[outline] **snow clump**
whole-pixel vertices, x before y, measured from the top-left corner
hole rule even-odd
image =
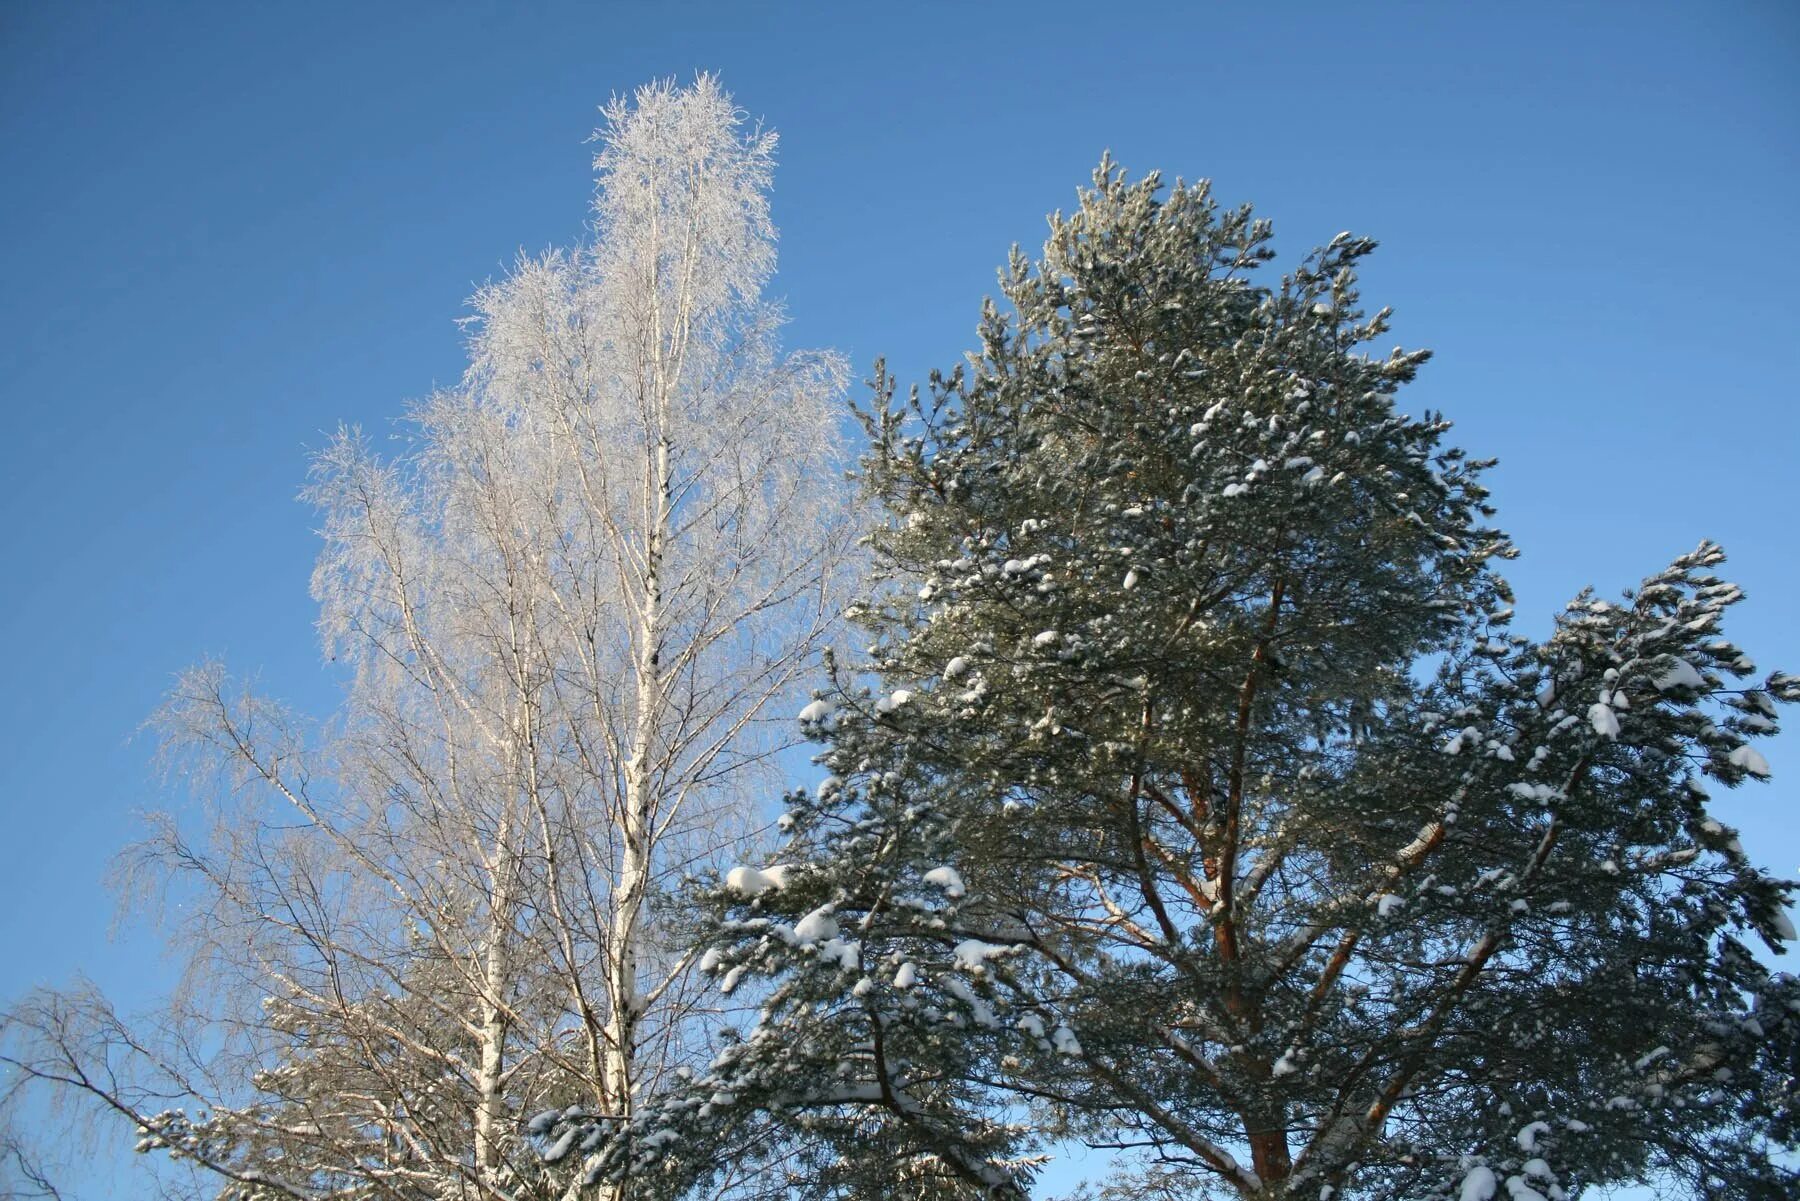
[[[955,868],[948,866],[940,866],[925,873],[923,879],[925,883],[939,887],[947,897],[954,899],[964,897],[966,890],[965,881]]]
[[[785,886],[790,870],[785,866],[778,865],[763,869],[744,866],[733,867],[725,876],[725,886],[730,890],[746,897],[755,897],[766,891],[779,889]]]

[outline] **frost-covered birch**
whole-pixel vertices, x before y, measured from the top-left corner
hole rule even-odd
[[[11,1053],[29,1075],[73,1080],[137,1120],[143,1140],[262,1196],[525,1198],[556,1194],[567,1146],[543,1160],[524,1142],[525,1119],[548,1102],[622,1122],[703,1048],[699,992],[680,935],[679,887],[752,834],[787,741],[794,688],[837,613],[850,533],[836,430],[844,367],[833,354],[780,352],[781,309],[762,296],[776,259],[768,202],[776,138],[746,121],[716,81],[703,75],[689,88],[656,83],[604,109],[591,240],[578,249],[529,257],[474,297],[466,377],[416,406],[403,454],[385,460],[356,432],[344,432],[318,456],[308,495],[322,512],[325,547],[313,579],[326,649],[352,673],[344,709],[319,730],[236,688],[215,664],[185,674],[157,723],[174,766],[217,779],[210,829],[165,823],[135,861],[164,869],[196,904],[184,923],[197,971],[180,1047],[222,1035],[221,1050],[188,1064],[135,1042],[97,994],[37,997],[13,1014]],[[132,1060],[124,1087],[75,1077],[97,1055]]]

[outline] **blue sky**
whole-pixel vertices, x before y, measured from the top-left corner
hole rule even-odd
[[[459,374],[462,300],[516,254],[578,237],[591,187],[586,138],[606,97],[654,77],[717,70],[743,106],[783,134],[775,201],[792,345],[837,346],[864,372],[883,353],[907,380],[957,361],[1009,244],[1040,242],[1045,211],[1067,206],[1105,147],[1132,169],[1212,178],[1225,201],[1252,200],[1274,221],[1284,262],[1344,228],[1381,239],[1364,296],[1396,308],[1396,340],[1438,351],[1404,406],[1446,410],[1466,447],[1502,459],[1494,478],[1501,519],[1526,552],[1513,569],[1522,628],[1533,633],[1584,582],[1616,592],[1707,535],[1723,541],[1749,597],[1732,630],[1764,667],[1800,667],[1800,511],[1791,482],[1800,436],[1792,270],[1800,256],[1800,14],[1791,3],[952,4],[92,5],[18,0],[0,9],[0,519],[6,664],[0,699],[0,1000],[84,970],[124,1000],[146,1000],[161,973],[154,930],[134,924],[109,941],[112,904],[99,882],[139,810],[178,802],[156,787],[137,728],[178,668],[214,653],[300,707],[324,712],[336,693],[311,631],[312,514],[295,500],[309,451],[342,421],[385,434],[406,401]],[[1778,779],[1722,802],[1753,855],[1786,874],[1800,872],[1800,745],[1791,734],[1765,747]]]

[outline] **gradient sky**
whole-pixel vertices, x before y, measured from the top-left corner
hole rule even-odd
[[[1039,244],[1047,210],[1068,205],[1105,147],[1132,170],[1211,178],[1225,202],[1254,201],[1274,221],[1283,263],[1346,228],[1384,243],[1365,274],[1365,300],[1394,307],[1396,340],[1439,352],[1401,406],[1445,410],[1465,447],[1502,460],[1493,477],[1501,519],[1525,552],[1513,568],[1522,631],[1537,634],[1582,583],[1616,593],[1706,536],[1723,541],[1749,598],[1729,630],[1764,667],[1800,668],[1800,509],[1794,487],[1800,345],[1791,272],[1800,262],[1800,7],[1790,2],[1079,4],[88,4],[9,0],[0,6],[0,628],[0,1001],[85,971],[128,1005],[147,1003],[166,974],[154,927],[129,923],[109,940],[113,904],[100,881],[144,809],[181,803],[156,784],[137,728],[180,667],[213,653],[304,710],[328,711],[339,685],[320,665],[306,584],[315,547],[312,514],[294,499],[313,449],[342,421],[385,435],[405,402],[459,375],[462,300],[517,253],[577,239],[591,191],[589,135],[604,99],[652,78],[709,70],[783,137],[774,201],[792,346],[837,346],[861,372],[881,353],[909,380],[958,360],[1010,243]],[[1720,802],[1753,856],[1784,874],[1800,874],[1800,742],[1791,734],[1763,747],[1778,777]]]

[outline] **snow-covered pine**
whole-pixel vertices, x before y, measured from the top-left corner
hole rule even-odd
[[[821,758],[838,785],[792,797],[782,862],[802,866],[778,892],[718,892],[717,971],[760,982],[762,1009],[703,1076],[595,1159],[596,1180],[630,1169],[678,1191],[712,1172],[720,1146],[760,1133],[793,1140],[795,1186],[810,1197],[1023,1195],[1041,1141],[1053,1136],[1142,1149],[1143,1196],[1266,1198],[1527,1198],[1660,1174],[1707,1196],[1773,1196],[1793,1183],[1763,1152],[1794,1137],[1795,982],[1762,968],[1742,940],[1784,938],[1786,885],[1760,874],[1709,814],[1699,775],[1731,787],[1762,766],[1741,751],[1800,687],[1779,674],[1758,688],[1718,623],[1738,594],[1711,575],[1723,555],[1704,544],[1615,605],[1582,593],[1542,645],[1513,636],[1478,462],[1442,444],[1443,420],[1399,415],[1392,399],[1426,355],[1360,353],[1388,324],[1359,310],[1355,267],[1374,243],[1342,234],[1276,283],[1257,282],[1271,233],[1248,209],[1220,209],[1204,184],[1163,189],[1103,165],[1073,215],[1055,218],[1042,262],[1015,254],[970,363],[899,404],[882,383],[863,475],[891,517],[872,537],[880,578],[862,610],[872,641],[867,660],[834,667]],[[844,946],[828,954],[792,935],[794,922],[828,904]],[[952,867],[959,895],[932,883]]]
[[[167,1041],[132,1032],[96,993],[36,996],[7,1017],[5,1053],[28,1075],[92,1081],[99,1103],[137,1114],[146,1150],[166,1151],[221,1177],[226,1196],[548,1201],[581,1169],[581,1139],[532,1145],[525,1118],[552,1105],[621,1121],[707,1057],[703,1037],[723,1003],[672,932],[687,874],[728,865],[773,782],[770,756],[802,733],[790,723],[818,638],[834,621],[852,537],[838,433],[843,364],[833,355],[779,350],[780,308],[760,298],[776,254],[767,201],[775,138],[752,127],[712,77],[685,87],[660,82],[608,106],[598,143],[594,238],[580,249],[528,259],[475,297],[466,378],[416,408],[407,454],[381,462],[356,435],[340,436],[318,460],[312,495],[323,511],[325,548],[314,580],[328,649],[355,672],[339,722],[315,731],[206,666],[184,676],[160,723],[175,766],[219,773],[213,827],[160,828],[142,857],[175,876],[195,986]]]

